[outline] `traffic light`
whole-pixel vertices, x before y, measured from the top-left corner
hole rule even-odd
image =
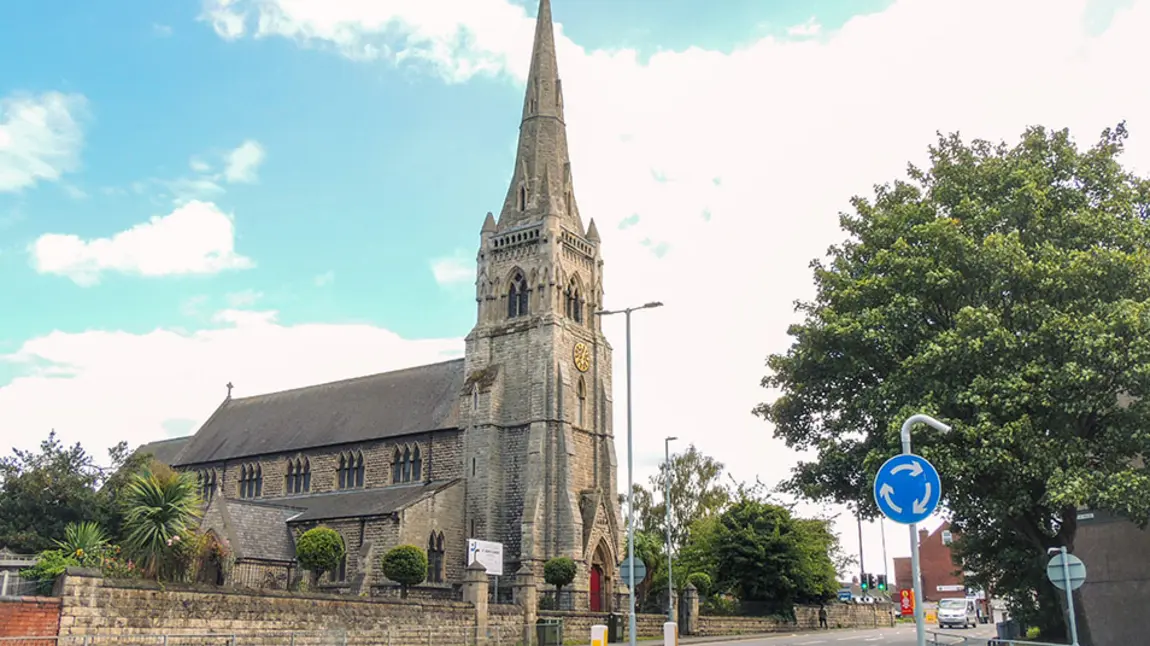
[[[873,590],[876,589],[876,578],[874,574],[868,574],[867,576],[869,589]]]
[[[881,591],[886,591],[887,587],[886,575],[881,574],[877,576],[877,589]]]
[[[869,581],[869,574],[863,573],[860,578],[860,586],[863,591],[865,591],[868,589]]]

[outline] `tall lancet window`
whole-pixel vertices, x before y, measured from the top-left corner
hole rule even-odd
[[[526,186],[520,185],[518,191],[517,206],[519,211],[525,211],[527,203],[527,191]]]
[[[521,272],[516,272],[512,278],[508,292],[508,317],[513,318],[525,316],[529,313],[529,292],[527,282]]]
[[[586,412],[586,388],[584,380],[580,378],[577,384],[577,388],[576,392],[577,398],[577,424],[581,427],[585,426]]]
[[[565,294],[566,306],[566,315],[577,323],[583,323],[585,303],[580,290],[576,281],[572,280],[568,286]]]

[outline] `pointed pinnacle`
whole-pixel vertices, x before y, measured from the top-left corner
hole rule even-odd
[[[496,223],[493,215],[490,211],[486,213],[486,217],[481,230],[482,233],[492,233],[496,231]]]
[[[600,236],[595,222],[593,218],[592,218],[589,223],[586,235],[587,240],[591,242],[596,244],[600,242]]]

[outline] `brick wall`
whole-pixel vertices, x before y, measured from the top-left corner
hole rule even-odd
[[[61,602],[60,598],[42,597],[0,597],[0,637],[29,636],[53,636],[57,635],[61,609]]]

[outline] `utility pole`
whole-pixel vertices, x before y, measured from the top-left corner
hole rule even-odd
[[[679,438],[668,436],[665,440],[665,460],[666,470],[664,476],[664,492],[666,535],[666,546],[668,565],[668,622],[676,622],[674,606],[675,589],[673,583],[673,569],[672,546],[670,484],[672,472],[669,449],[670,442]]]
[[[859,550],[860,583],[860,588],[865,584],[865,564],[864,557],[863,538],[861,518],[861,512],[856,509],[856,518],[858,530]]]

